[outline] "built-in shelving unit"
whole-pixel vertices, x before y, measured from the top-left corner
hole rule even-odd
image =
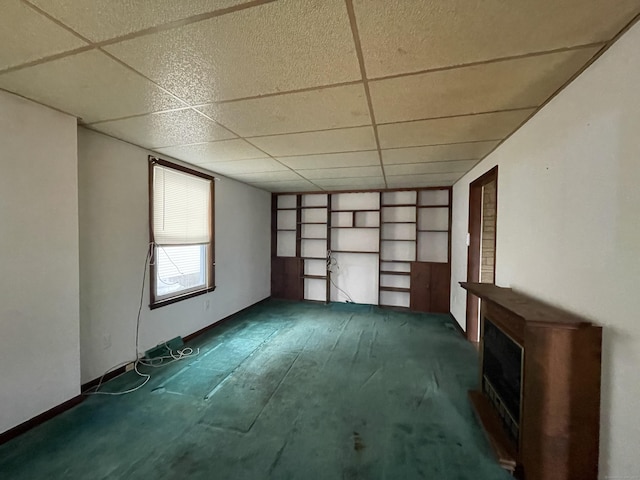
[[[298,272],[299,285],[287,284],[303,299],[329,302],[352,300],[356,302],[408,308],[416,304],[411,298],[422,293],[419,288],[425,273],[416,274],[420,268],[432,271],[429,265],[434,264],[434,272],[449,272],[450,240],[450,208],[451,188],[444,187],[411,190],[298,194],[274,194],[273,217],[274,221],[272,254],[281,262],[288,262],[290,271]],[[274,271],[278,285],[285,285],[281,273]],[[429,289],[429,280],[424,285]],[[293,293],[286,298],[295,298]]]

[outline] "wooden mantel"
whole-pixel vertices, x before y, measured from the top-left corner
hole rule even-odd
[[[503,465],[507,464],[501,456],[506,452],[514,452],[517,476],[529,480],[596,480],[598,471],[601,354],[602,328],[589,321],[509,289],[487,284],[460,282],[461,286],[481,299],[481,327],[480,346],[482,371],[484,323],[488,320],[523,349],[520,428],[517,442],[505,446],[504,433],[495,430],[502,427],[499,417],[483,391],[469,392],[473,405]]]

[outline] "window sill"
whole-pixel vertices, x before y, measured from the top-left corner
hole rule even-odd
[[[214,286],[209,288],[193,292],[190,292],[183,295],[179,295],[171,298],[163,299],[149,305],[149,308],[152,310],[168,305],[199,296],[204,294],[209,293],[214,291],[216,287]]]

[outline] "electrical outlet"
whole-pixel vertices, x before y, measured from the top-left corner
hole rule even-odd
[[[102,339],[102,343],[103,349],[107,349],[111,347],[112,343],[110,334],[103,334]]]

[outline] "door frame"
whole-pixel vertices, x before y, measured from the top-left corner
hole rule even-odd
[[[497,229],[497,209],[498,187],[498,166],[497,165],[469,184],[469,211],[467,273],[467,282],[475,283],[480,281],[481,258],[482,256],[480,251],[482,231],[482,213],[483,187],[492,181],[496,181],[496,231]],[[476,343],[479,339],[479,298],[467,291],[466,326],[466,336],[469,341]],[[494,272],[495,272],[496,254],[495,250],[496,244],[496,236],[494,236]],[[495,273],[494,274],[494,284],[495,282]]]

